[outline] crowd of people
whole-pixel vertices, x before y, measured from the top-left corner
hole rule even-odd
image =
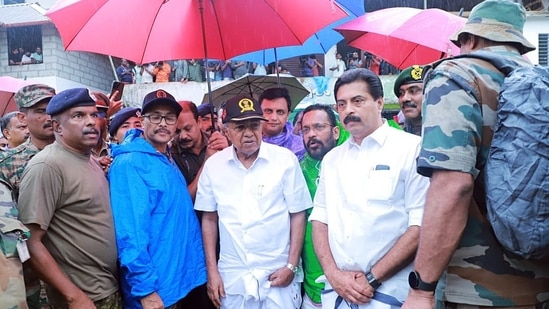
[[[125,83],[181,82],[191,81],[200,82],[206,81],[209,77],[212,81],[231,80],[237,79],[246,74],[262,75],[279,73],[284,74],[291,74],[284,62],[278,62],[278,67],[273,63],[266,66],[254,62],[238,60],[229,60],[223,61],[211,59],[206,66],[206,61],[201,59],[189,59],[170,61],[159,61],[154,63],[134,64],[125,59],[121,59],[120,65],[116,69],[118,80]],[[356,68],[367,68],[378,74],[397,74],[398,70],[378,57],[367,53],[360,56],[358,52],[353,52],[345,63],[339,52],[336,56],[336,65],[327,69],[333,72],[333,77],[339,77],[345,70]],[[300,76],[306,77],[325,76],[324,65],[316,59],[316,55],[309,55],[300,58]]]
[[[54,308],[101,309],[140,308],[344,309],[414,309],[547,308],[549,304],[549,267],[547,261],[526,259],[507,253],[495,239],[483,209],[474,201],[473,192],[484,192],[484,184],[474,180],[484,166],[495,120],[489,112],[495,112],[503,74],[488,62],[470,57],[444,61],[433,69],[416,65],[401,71],[393,89],[405,118],[404,130],[392,128],[382,116],[384,90],[378,73],[361,67],[343,70],[334,85],[335,106],[313,104],[304,109],[294,126],[289,120],[292,104],[288,88],[267,88],[257,99],[247,95],[234,96],[220,105],[179,100],[160,88],[143,96],[141,107],[121,107],[121,101],[81,87],[57,92],[46,84],[24,86],[14,95],[19,111],[0,120],[3,133],[11,144],[0,155],[0,224],[3,244],[0,259],[0,308],[39,308],[40,281],[45,282],[49,304]],[[452,38],[464,53],[481,50],[504,56],[522,66],[531,66],[521,55],[534,48],[521,33],[526,14],[523,6],[509,0],[487,0],[475,6],[465,26]],[[124,64],[121,73],[133,71]]]
[[[32,51],[28,49],[26,50],[22,47],[14,47],[8,57],[9,65],[22,65],[42,63],[43,59],[42,49],[41,47],[37,47]]]

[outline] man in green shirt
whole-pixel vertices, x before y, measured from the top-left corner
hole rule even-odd
[[[302,124],[303,142],[307,153],[300,162],[301,167],[310,193],[313,200],[317,187],[317,181],[319,177],[321,161],[326,153],[343,142],[349,137],[349,133],[343,129],[336,119],[334,112],[330,106],[326,105],[315,104],[308,107],[303,111]],[[312,236],[312,226],[310,222],[307,222],[302,253],[302,259],[304,275],[304,280],[303,285],[305,292],[303,299],[302,309],[307,309],[322,308],[321,301],[321,292],[324,287],[324,283],[316,283],[315,280],[324,273],[323,272],[314,250]],[[312,210],[311,208],[307,210],[307,220]]]

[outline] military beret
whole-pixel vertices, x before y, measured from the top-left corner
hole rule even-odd
[[[251,119],[268,120],[263,117],[263,113],[261,108],[259,104],[256,100],[249,96],[239,95],[227,100],[223,108],[222,117],[222,122],[226,123],[230,121],[241,121]]]
[[[50,115],[55,115],[61,113],[66,110],[73,107],[82,106],[96,106],[96,100],[95,96],[91,93],[89,89],[85,88],[74,88],[72,89],[68,89],[61,92],[54,96],[50,101],[46,109],[46,113]]]
[[[163,104],[171,107],[175,110],[177,115],[181,112],[182,108],[172,95],[166,91],[161,89],[159,89],[149,93],[146,95],[142,104],[142,113],[144,114],[153,107],[159,105]]]
[[[403,85],[415,83],[423,83],[422,75],[424,66],[414,65],[406,69],[401,72],[396,79],[394,85],[394,93],[398,98],[399,94],[399,88]]]
[[[55,89],[46,85],[42,84],[34,84],[25,86],[18,90],[14,96],[15,101],[19,109],[24,108],[29,108],[41,101],[45,99],[52,98],[55,94]]]
[[[212,108],[212,104],[208,103],[203,103],[197,107],[198,112],[198,116],[204,116],[211,113]],[[215,107],[213,107],[214,113],[216,113],[216,111]]]
[[[117,112],[111,119],[108,131],[111,136],[117,135],[116,134],[116,133],[119,127],[127,120],[132,117],[140,117],[141,115],[141,109],[136,107],[126,107]]]

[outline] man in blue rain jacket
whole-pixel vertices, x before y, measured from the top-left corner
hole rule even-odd
[[[186,296],[190,291],[206,282],[206,269],[200,228],[184,178],[173,161],[169,152],[168,143],[175,134],[177,117],[182,109],[170,94],[162,90],[156,90],[146,95],[142,106],[143,122],[143,130],[133,129],[127,132],[124,141],[119,145],[113,145],[112,152],[114,159],[109,172],[111,198],[120,266],[120,280],[125,308],[176,308],[178,302]]]

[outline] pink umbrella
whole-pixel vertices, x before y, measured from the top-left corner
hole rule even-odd
[[[423,65],[451,55],[459,55],[459,48],[449,41],[449,37],[466,23],[466,19],[439,9],[431,9],[423,10],[412,8],[399,7],[380,10],[366,14],[336,28],[344,37],[348,44],[376,55],[398,68],[403,69],[415,64]]]
[[[19,110],[17,106],[14,99],[14,94],[21,88],[27,85],[34,84],[34,82],[15,78],[8,76],[0,76],[0,116],[10,112]]]
[[[93,52],[121,57],[140,63],[144,63],[162,60],[205,58],[205,46],[208,58],[225,60],[241,54],[261,49],[292,45],[299,45],[323,27],[348,15],[335,1],[321,0],[130,0],[59,0],[46,14],[56,25],[66,49]],[[201,16],[205,22],[202,26]]]

